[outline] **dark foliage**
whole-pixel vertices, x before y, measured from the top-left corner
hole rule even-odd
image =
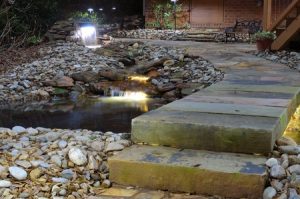
[[[0,3],[0,46],[4,46],[8,47],[15,46],[22,46],[27,44],[32,41],[32,38],[39,38],[58,17],[58,0],[2,0],[2,3]]]

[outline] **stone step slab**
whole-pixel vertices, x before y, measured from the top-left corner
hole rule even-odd
[[[286,117],[287,115],[286,121],[289,122],[292,115],[293,115],[297,108],[299,103],[297,102],[296,95],[294,96],[291,95],[288,99],[276,99],[276,97],[270,98],[260,98],[255,95],[251,97],[240,97],[239,95],[235,95],[235,93],[233,96],[223,93],[223,95],[217,95],[213,92],[211,97],[208,93],[202,96],[196,95],[191,95],[181,100],[184,102],[190,102],[209,103],[230,104],[234,105],[235,108],[237,104],[238,105],[243,105],[247,107],[254,107],[254,109],[248,113],[254,112],[255,109],[261,109],[261,111],[268,109],[268,107],[278,108],[280,107],[285,109]],[[264,113],[260,115],[262,116],[267,115]]]
[[[287,121],[287,115],[286,108],[284,107],[277,107],[261,106],[241,104],[216,103],[198,102],[183,100],[180,100],[173,102],[162,107],[160,110],[172,110],[192,112],[212,113],[219,114],[241,115],[252,116],[273,117],[282,119],[283,120]]]
[[[143,143],[181,148],[244,153],[268,153],[272,151],[275,142],[284,132],[292,115],[296,109],[299,103],[299,88],[295,87],[287,86],[257,85],[237,85],[226,82],[213,85],[192,95],[164,106],[156,110],[136,118],[132,122],[132,138],[135,143]],[[253,143],[258,143],[254,147]]]
[[[230,84],[225,84],[223,81],[222,83],[218,83],[211,86],[206,89],[206,90],[221,91],[240,91],[259,92],[263,92],[284,93],[288,93],[300,95],[300,89],[297,87],[288,86],[276,85],[250,85]]]
[[[274,99],[287,99],[296,100],[296,94],[294,93],[286,93],[274,92],[256,91],[257,92],[249,91],[229,90],[202,90],[201,92],[197,92],[192,95],[195,96],[221,96],[240,97],[255,98]]]
[[[218,153],[205,151],[191,150],[182,150],[165,147],[156,147],[135,145],[119,153],[108,159],[110,171],[110,180],[115,183],[130,186],[137,186],[150,189],[167,190],[171,192],[183,192],[210,195],[219,195],[224,197],[237,198],[243,198],[256,199],[261,198],[265,185],[267,173],[264,165],[266,158],[259,156],[224,153]]]
[[[293,114],[300,103],[300,88],[298,87],[293,86],[275,85],[255,85],[234,84],[224,81],[224,82],[213,85],[204,90],[204,92],[198,92],[199,95],[205,95],[205,92],[218,93],[219,93],[219,96],[228,92],[234,93],[236,98],[240,95],[248,95],[252,97],[253,98],[266,98],[279,99],[283,99],[287,96],[290,101],[289,105],[287,106],[288,120],[288,122],[290,118],[292,114]]]
[[[272,99],[258,98],[242,97],[234,96],[236,97],[230,96],[206,96],[208,95],[201,96],[197,96],[191,95],[184,98],[183,101],[199,102],[204,103],[221,103],[230,104],[249,105],[257,106],[276,107],[283,107],[287,108],[291,103],[292,100],[288,99]]]
[[[132,140],[136,143],[145,143],[153,145],[169,146],[177,148],[194,149],[227,152],[246,153],[268,153],[272,151],[276,138],[280,136],[286,127],[286,122],[274,117],[248,116],[244,115],[228,114],[203,113],[195,111],[169,110],[162,108],[157,110],[149,112],[132,120]]]

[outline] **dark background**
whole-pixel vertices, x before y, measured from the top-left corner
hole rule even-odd
[[[104,10],[102,12],[108,17],[118,16],[120,17],[124,16],[137,15],[143,15],[143,0],[73,0],[71,1],[70,1],[65,4],[65,8],[64,10],[69,12],[76,11],[85,11],[89,8],[93,8],[95,12],[100,12],[98,8],[102,8]],[[112,7],[116,7],[116,10],[112,10]]]

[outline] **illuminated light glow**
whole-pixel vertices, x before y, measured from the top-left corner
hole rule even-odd
[[[93,26],[85,26],[87,27],[82,27],[80,28],[82,36],[83,37],[90,37],[94,35],[95,33],[96,35],[96,28]]]
[[[147,112],[149,111],[148,100],[150,100],[145,93],[141,92],[135,92],[129,91],[131,92],[126,92],[128,93],[123,95],[125,96],[106,97],[99,97],[98,100],[107,103],[112,103],[110,104],[117,103],[123,103],[130,106],[131,107],[133,107],[137,108],[143,112]]]
[[[137,101],[144,100],[147,98],[147,94],[143,92],[132,92],[128,91],[124,93],[124,96],[121,96],[124,98],[133,100]]]
[[[92,13],[94,10],[93,8],[88,8],[88,12]]]
[[[99,11],[103,11],[103,8],[99,8]]]
[[[81,27],[79,31],[79,34],[82,40],[85,45],[91,45],[89,46],[97,44],[97,37],[96,28],[93,26],[83,26],[85,27]]]
[[[87,45],[86,47],[91,49],[95,49],[100,48],[103,46],[101,45]]]
[[[110,98],[117,100],[134,101],[142,101],[147,99],[147,94],[143,92],[139,91],[141,92],[127,91],[115,91],[111,93],[111,97]]]
[[[299,132],[300,126],[300,106],[298,106],[295,112],[291,118],[284,133],[283,132],[283,137],[290,138],[296,142],[298,145],[300,142],[300,136]]]
[[[151,78],[144,76],[130,76],[128,79],[132,81],[145,82],[146,82]]]
[[[112,10],[116,10],[116,7],[112,7]]]

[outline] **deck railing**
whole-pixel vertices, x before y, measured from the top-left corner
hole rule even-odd
[[[265,21],[264,25],[264,29],[266,30],[273,31],[284,22],[289,14],[299,5],[300,1],[300,0],[263,0],[265,1],[264,8],[264,21]]]

